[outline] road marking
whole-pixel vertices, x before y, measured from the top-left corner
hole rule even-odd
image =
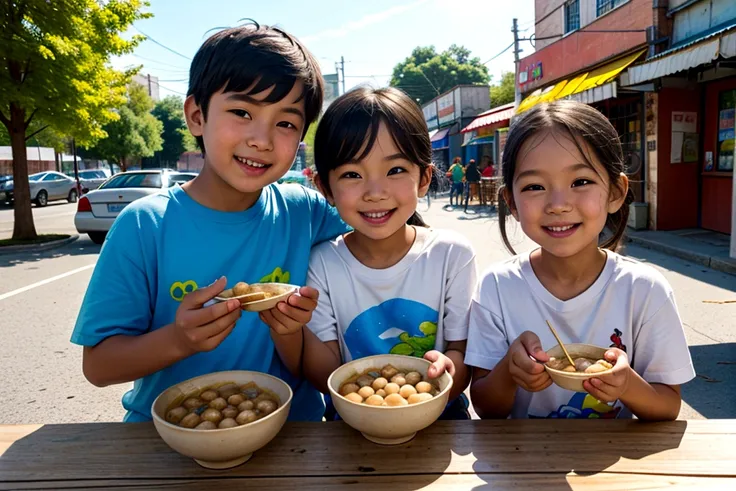
[[[0,294],[0,301],[25,292],[33,289],[64,278],[89,269],[94,268],[95,264],[90,264],[47,279],[38,282],[4,294]]]

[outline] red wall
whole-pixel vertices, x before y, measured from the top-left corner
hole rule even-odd
[[[522,71],[536,62],[542,61],[542,78],[520,85],[521,91],[525,93],[550,83],[571,74],[600,63],[617,55],[628,52],[637,47],[646,45],[646,32],[607,33],[581,32],[573,32],[550,45],[521,60],[520,67]],[[583,27],[582,30],[643,30],[652,25],[653,17],[652,0],[632,0],[608,14]]]
[[[731,233],[732,194],[733,178],[732,173],[724,173],[720,175],[715,175],[711,172],[703,171],[702,182],[701,207],[702,205],[701,227],[725,233]],[[707,84],[705,89],[706,107],[703,148],[704,152],[713,152],[714,164],[715,168],[718,122],[718,105],[719,93],[725,90],[736,89],[736,78],[731,78]],[[704,155],[702,156],[700,169],[704,169]]]
[[[678,164],[670,164],[672,111],[690,111],[698,113],[698,124],[701,124],[700,104],[701,98],[701,86],[694,90],[665,88],[659,92],[657,141],[657,230],[669,230],[685,228],[696,228],[698,224],[698,173],[700,169],[700,163]]]

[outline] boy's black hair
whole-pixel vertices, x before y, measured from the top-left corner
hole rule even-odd
[[[331,193],[327,176],[329,172],[350,162],[365,159],[371,151],[376,141],[381,123],[385,124],[397,147],[407,159],[418,166],[423,176],[427,169],[432,168],[431,155],[431,146],[427,125],[420,107],[408,96],[400,90],[392,87],[376,89],[369,87],[358,87],[337,98],[327,109],[320,122],[315,135],[314,146],[314,158],[320,182],[326,192]],[[427,225],[416,210],[407,223],[411,225],[426,227]]]
[[[318,63],[311,53],[294,37],[281,29],[252,22],[241,26],[220,31],[208,38],[198,50],[191,64],[187,96],[194,96],[195,103],[200,106],[205,121],[211,96],[222,89],[226,92],[246,92],[253,95],[274,88],[263,102],[274,103],[280,101],[292,90],[297,81],[302,81],[304,88],[301,96],[305,101],[305,121],[302,138],[321,110],[323,99],[323,80]],[[195,137],[200,148],[205,153],[203,137]]]
[[[561,100],[550,103],[542,103],[516,117],[512,121],[502,159],[502,169],[503,183],[498,195],[500,232],[505,245],[510,252],[515,253],[506,233],[505,222],[513,203],[513,182],[518,160],[522,157],[521,150],[526,141],[539,133],[556,131],[570,138],[590,166],[595,169],[594,160],[598,161],[603,170],[610,185],[609,193],[623,194],[617,184],[621,175],[625,170],[622,147],[617,131],[606,117],[596,109],[586,104],[568,100]],[[624,236],[629,214],[629,205],[633,200],[633,192],[627,188],[622,207],[614,213],[607,215],[606,227],[612,235],[602,240],[601,247],[616,251]]]

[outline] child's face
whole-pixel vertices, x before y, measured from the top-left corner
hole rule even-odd
[[[625,193],[612,192],[605,168],[595,160],[595,156],[580,138],[579,142],[589,158],[582,156],[571,136],[552,131],[532,136],[524,144],[520,150],[513,183],[513,200],[512,213],[521,224],[523,231],[546,251],[557,257],[571,257],[593,244],[597,247],[599,235],[604,228],[608,214],[616,212],[623,204]],[[620,185],[627,186],[626,178],[622,175]],[[595,169],[588,164],[592,159]]]
[[[381,240],[389,237],[399,230],[414,213],[417,206],[418,196],[424,196],[430,183],[430,170],[421,175],[420,167],[407,159],[398,149],[385,125],[381,123],[372,151],[363,160],[345,164],[330,172],[328,177],[331,194],[327,197],[337,208],[343,220],[361,234],[374,240]]]
[[[305,103],[303,99],[298,101],[302,93],[302,83],[298,81],[287,96],[275,103],[262,103],[271,89],[256,94],[246,95],[242,93],[218,91],[211,97],[206,120],[201,110],[194,102],[191,96],[186,100],[185,109],[190,130],[194,136],[203,136],[206,161],[218,176],[231,187],[243,193],[254,193],[282,177],[292,165],[300,142],[305,118]]]

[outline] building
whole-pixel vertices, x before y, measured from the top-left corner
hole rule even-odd
[[[537,0],[535,4],[537,51],[520,61],[517,82],[524,98],[518,108],[520,113],[541,102],[567,98],[589,103],[607,115],[618,131],[624,147],[627,170],[635,197],[629,226],[659,230],[700,228],[731,235],[731,255],[736,257],[734,179],[734,112],[736,108],[736,1],[729,0]]]
[[[55,152],[53,148],[45,147],[26,147],[27,159],[27,167],[29,175],[36,173],[57,170]],[[13,163],[12,148],[9,146],[0,146],[0,176],[13,176]]]
[[[478,114],[487,110],[490,106],[490,88],[486,85],[459,85],[447,92],[438,96],[426,104],[422,108],[429,130],[432,147],[432,160],[436,167],[442,171],[449,168],[449,163],[456,157],[460,157],[464,162],[476,156],[472,154],[477,149],[464,147],[464,137],[461,132]]]
[[[160,101],[159,90],[159,78],[148,74],[142,74],[138,73],[132,77],[132,81],[142,86],[147,89],[148,95],[155,101]]]
[[[502,156],[510,121],[515,113],[514,102],[491,109],[480,114],[467,126],[461,130],[463,137],[463,146],[466,150],[466,161],[472,158],[479,162],[486,156],[490,158],[497,174],[500,172]]]

